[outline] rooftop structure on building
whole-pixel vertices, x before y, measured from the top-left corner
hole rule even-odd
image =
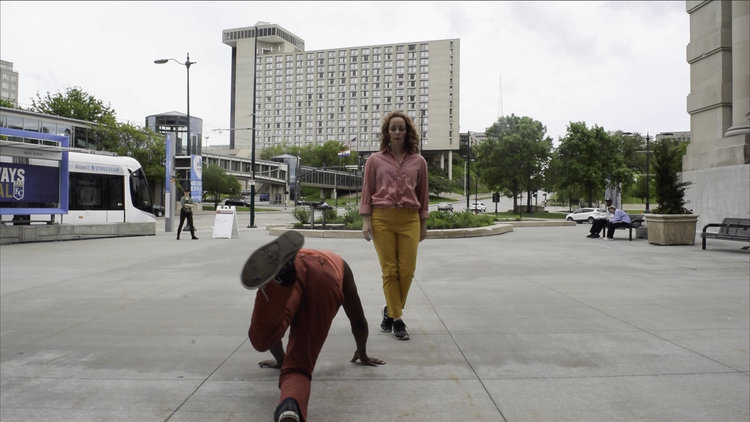
[[[255,102],[256,149],[284,143],[299,146],[324,143],[333,139],[345,143],[353,140],[351,149],[364,153],[379,150],[379,135],[383,117],[391,111],[402,110],[408,114],[422,135],[422,149],[434,155],[448,155],[459,148],[459,87],[460,39],[420,41],[363,46],[352,46],[306,51],[304,40],[278,25],[259,21],[255,26],[223,30],[222,41],[232,48],[231,61],[230,148],[237,150],[251,148],[253,106]],[[441,161],[450,162],[449,157],[442,156]]]
[[[14,107],[18,106],[19,73],[13,70],[13,63],[5,60],[0,60],[0,99],[6,100],[12,103]]]
[[[191,154],[197,155],[201,155],[203,141],[202,143],[203,119],[191,115],[190,119],[191,137],[190,144],[193,148],[188,148],[187,131],[187,114],[176,111],[162,113],[148,116],[145,118],[146,127],[157,133],[165,134],[172,133],[175,138],[175,154],[178,156],[187,156],[189,149]]]
[[[654,140],[657,141],[665,138],[672,139],[683,142],[690,142],[691,136],[691,131],[668,131],[666,132],[661,132],[654,135]]]

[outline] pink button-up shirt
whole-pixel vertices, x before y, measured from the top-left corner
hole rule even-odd
[[[405,154],[400,164],[389,151],[381,151],[371,155],[366,161],[362,192],[362,201],[359,208],[360,215],[370,215],[373,208],[407,208],[417,210],[421,219],[429,219],[429,193],[428,188],[427,165],[426,161],[421,155],[412,153]]]

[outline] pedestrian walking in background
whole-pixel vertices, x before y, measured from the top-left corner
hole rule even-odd
[[[179,240],[181,231],[186,218],[188,223],[192,239],[196,240],[199,238],[195,236],[195,232],[193,220],[193,212],[194,202],[190,196],[190,191],[185,190],[183,196],[180,201],[181,205],[180,212],[180,220],[177,231],[177,240]]]

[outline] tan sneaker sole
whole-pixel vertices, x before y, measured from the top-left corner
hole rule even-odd
[[[297,252],[301,249],[304,243],[304,236],[295,231],[287,231],[278,237],[273,241],[262,246],[252,253],[247,260],[241,272],[240,278],[243,287],[251,290],[261,287],[273,279],[273,278],[287,261],[295,256]]]

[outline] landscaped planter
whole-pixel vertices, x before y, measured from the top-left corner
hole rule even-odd
[[[696,229],[698,215],[692,214],[648,214],[644,216],[646,221],[648,230],[648,242],[653,244],[664,245],[695,245]]]

